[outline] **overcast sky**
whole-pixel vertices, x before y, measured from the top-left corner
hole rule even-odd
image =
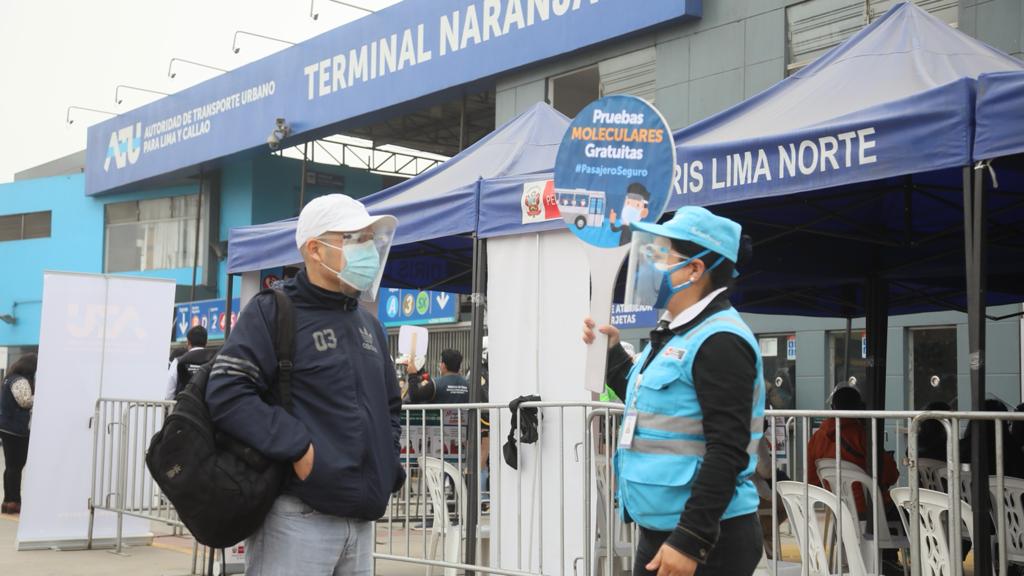
[[[122,89],[123,105],[115,103],[115,87],[123,83],[170,94],[216,75],[216,71],[175,63],[176,79],[167,77],[170,58],[183,58],[230,70],[286,47],[280,43],[244,36],[240,37],[241,52],[235,55],[231,49],[234,32],[238,29],[298,42],[363,16],[367,13],[325,0],[314,0],[319,20],[310,19],[310,0],[0,0],[0,112],[5,128],[0,148],[0,183],[12,181],[14,173],[85,148],[87,127],[110,116],[72,109],[73,125],[65,124],[67,107],[73,105],[121,113],[149,102],[161,96]],[[346,0],[350,4],[378,10],[399,0]]]

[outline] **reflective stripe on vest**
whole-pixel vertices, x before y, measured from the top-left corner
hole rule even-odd
[[[702,440],[678,439],[661,439],[641,438],[635,437],[629,450],[638,453],[703,457],[706,452],[706,442]],[[748,442],[746,453],[756,456],[762,434]]]
[[[704,437],[702,419],[645,412],[638,412],[637,428],[675,434]],[[764,416],[757,416],[751,419],[750,428],[751,432],[763,431],[764,421]]]

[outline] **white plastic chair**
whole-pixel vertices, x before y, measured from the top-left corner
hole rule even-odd
[[[949,496],[945,493],[923,489],[919,491],[919,520],[921,559],[921,575],[926,576],[948,576],[953,573],[948,528]],[[907,534],[911,533],[910,519],[913,512],[913,504],[911,500],[911,489],[907,487],[893,488],[890,493],[899,511]],[[973,542],[972,513],[970,505],[961,501],[960,515],[962,520],[967,519],[966,523],[962,522],[962,526],[966,526],[966,533]]]
[[[859,531],[854,523],[854,516],[844,502],[830,492],[819,487],[807,485],[799,482],[783,481],[777,483],[777,489],[782,499],[802,554],[805,544],[808,552],[808,557],[802,560],[807,563],[809,576],[829,576],[829,567],[820,526],[813,511],[815,504],[822,504],[834,516],[842,518],[842,545],[847,557],[849,575],[854,576],[865,576],[867,572],[861,552]],[[806,489],[808,507],[803,506]]]
[[[972,505],[971,486],[971,481],[970,466],[964,463],[959,474],[960,482],[960,496],[963,501],[969,505]],[[949,491],[949,472],[946,463],[937,470],[937,475],[943,488],[942,492]]]
[[[919,487],[939,492],[943,492],[947,489],[943,484],[942,478],[939,471],[946,471],[947,462],[933,459],[923,458],[919,458],[917,461],[919,480]]]
[[[1004,486],[1003,499],[1005,506],[1005,515],[1004,519],[1007,542],[1007,558],[1009,563],[1020,565],[1024,565],[1024,480],[1010,477],[1004,477]],[[998,513],[997,503],[999,497],[996,478],[990,478],[990,490],[992,501],[992,516],[995,521]]]
[[[862,554],[870,569],[879,571],[874,565],[873,538],[868,532],[874,526],[867,526],[867,522],[859,517],[859,513],[856,507],[855,490],[861,489],[866,506],[874,506],[882,515],[878,523],[880,531],[878,538],[878,547],[883,550],[888,549],[899,549],[905,551],[909,549],[909,540],[901,531],[899,523],[890,524],[885,518],[885,504],[873,478],[857,465],[840,459],[838,468],[835,459],[818,459],[816,463],[820,480],[831,487],[836,486],[837,480],[841,480],[842,487],[841,492],[842,499],[853,515],[855,525],[861,527]]]
[[[461,563],[462,540],[465,536],[463,526],[466,513],[465,485],[461,475],[456,467],[438,458],[424,456],[420,458],[420,465],[425,477],[428,493],[432,503],[433,519],[429,547],[431,558],[435,557],[438,543],[444,541],[444,562]],[[455,488],[455,501],[459,524],[454,524],[449,513],[445,492],[445,476],[451,478]],[[444,576],[455,576],[457,571],[453,568],[445,568]]]

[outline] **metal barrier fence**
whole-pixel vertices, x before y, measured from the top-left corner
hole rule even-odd
[[[101,398],[95,404],[94,415],[90,422],[94,437],[90,497],[88,501],[89,517],[87,548],[92,549],[96,510],[108,511],[117,514],[115,552],[122,553],[124,517],[129,516],[159,522],[178,530],[184,531],[184,526],[170,502],[163,497],[159,488],[146,467],[145,456],[150,439],[162,426],[165,418],[174,406],[174,401],[155,401]],[[191,574],[197,574],[197,563],[202,564],[206,557],[206,550],[193,543]]]
[[[623,406],[596,402],[529,402],[513,410],[499,403],[403,406],[401,460],[409,478],[376,525],[375,562],[399,562],[444,570],[445,576],[468,573],[532,576],[544,574],[613,575],[630,571],[636,540],[635,527],[620,521],[612,462]],[[769,410],[765,416],[768,445],[787,450],[769,450],[772,497],[761,514],[772,526],[765,548],[771,560],[760,565],[758,574],[826,574],[840,571],[875,573],[906,568],[915,576],[932,573],[937,561],[945,558],[946,574],[962,575],[963,542],[972,536],[969,504],[969,478],[960,462],[960,422],[987,421],[994,427],[992,492],[997,575],[1009,574],[1008,565],[1024,566],[1024,481],[1006,477],[1006,422],[1024,423],[1024,413]],[[145,468],[144,458],[150,437],[159,429],[174,403],[100,398],[91,424],[94,434],[89,540],[91,548],[95,513],[100,509],[117,514],[117,551],[121,551],[123,517],[132,516],[183,527]],[[862,468],[839,463],[852,448],[834,441],[834,452],[809,454],[808,445],[819,427],[830,420],[836,438],[842,439],[844,425],[864,432]],[[946,459],[937,463],[918,456],[922,422],[938,421],[945,433]],[[886,497],[892,487],[901,513],[898,522],[885,518]],[[891,487],[881,480],[889,457],[901,472]],[[517,467],[508,465],[503,447],[514,438]],[[816,472],[824,491],[807,482],[812,469]],[[783,507],[787,513],[787,533],[780,529]],[[862,506],[858,509],[856,490],[865,490]],[[936,528],[936,506],[945,526]],[[537,427],[524,429],[523,422],[534,420]],[[790,483],[779,477],[787,471]]]
[[[800,470],[802,477],[790,476],[796,483],[779,482],[780,467],[776,452],[771,453],[771,486],[777,487],[770,508],[772,536],[765,549],[773,556],[765,571],[771,574],[814,574],[836,572],[841,566],[855,574],[858,566],[873,574],[905,570],[916,576],[923,574],[963,575],[964,542],[973,539],[970,499],[970,463],[962,463],[960,449],[960,422],[982,421],[992,423],[992,466],[989,492],[995,508],[986,512],[994,525],[995,574],[1007,575],[1011,553],[1015,565],[1024,567],[1024,519],[1021,506],[1024,481],[1007,478],[1003,463],[1007,461],[1006,426],[1011,422],[1024,423],[1024,414],[999,412],[842,411],[771,410],[766,413],[767,433],[771,445],[777,445],[776,426],[786,431],[785,445],[790,448],[787,470]],[[842,439],[843,425],[865,432],[867,453],[860,456],[867,469],[838,462],[857,448],[836,441],[834,455],[809,454],[809,443],[824,420],[834,423],[834,437]],[[934,440],[920,436],[920,424],[936,420],[944,431],[945,461],[918,457],[920,441]],[[799,556],[787,555],[780,543],[780,498],[794,533]],[[895,483],[886,487],[880,475],[888,454],[901,471]],[[886,519],[886,494],[892,492],[899,518],[895,523]],[[823,496],[807,478],[811,469],[818,472],[819,482],[834,499]],[[828,566],[819,566],[819,552],[827,549]],[[856,492],[861,491],[866,510],[858,511]],[[853,516],[858,522],[843,522],[843,514]],[[803,525],[792,526],[795,517],[803,519]],[[799,567],[785,560],[797,560]],[[793,458],[794,447],[800,456]]]
[[[520,404],[514,415],[518,425],[513,431],[511,424],[513,413],[507,405],[487,404],[420,405],[403,407],[402,460],[408,479],[402,490],[393,497],[386,516],[378,521],[376,559],[444,568],[445,576],[454,575],[458,571],[512,575],[597,573],[598,563],[606,575],[624,571],[616,562],[630,561],[634,531],[623,524],[616,513],[611,456],[616,445],[621,405],[592,402],[572,403],[532,402]],[[510,429],[516,442],[517,468],[509,466],[500,447],[507,441]],[[522,425],[527,411],[536,411],[536,433],[524,432]],[[474,427],[482,414],[490,427]]]

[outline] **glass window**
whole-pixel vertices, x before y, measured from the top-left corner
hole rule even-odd
[[[23,215],[23,238],[25,239],[50,237],[51,233],[51,212],[47,211],[27,214]]]
[[[196,242],[196,215],[199,208],[198,195],[183,196],[109,204],[105,206],[106,234],[105,269],[109,273],[192,267]],[[205,225],[200,240],[199,266],[204,264]]]
[[[0,216],[0,241],[9,241],[51,237],[51,211],[38,212]]]
[[[943,327],[915,328],[908,330],[908,372],[911,377],[912,410],[922,410],[934,402],[943,402],[953,409],[957,409],[957,373],[956,328],[952,326]]]
[[[586,105],[600,97],[600,74],[597,65],[586,68],[549,79],[549,91],[552,107],[568,117],[573,119]]]
[[[844,41],[892,7],[894,0],[807,0],[786,7],[786,40],[787,74],[793,73]],[[953,26],[958,22],[958,0],[914,0],[915,4]]]
[[[7,216],[0,216],[0,241],[21,240],[21,230],[22,220],[21,215],[11,215]]]
[[[846,341],[846,331],[833,332],[829,334],[829,350],[830,376],[829,387],[826,391],[826,397],[830,397],[831,393],[837,386],[848,385],[857,388],[866,404],[870,402],[870,390],[866,389],[867,377],[867,347],[866,334],[861,330],[853,330],[849,342]]]
[[[767,407],[778,409],[795,409],[796,364],[797,354],[795,334],[782,334],[780,335],[759,335],[758,340],[761,351],[763,367],[763,373],[766,389],[766,397]]]

